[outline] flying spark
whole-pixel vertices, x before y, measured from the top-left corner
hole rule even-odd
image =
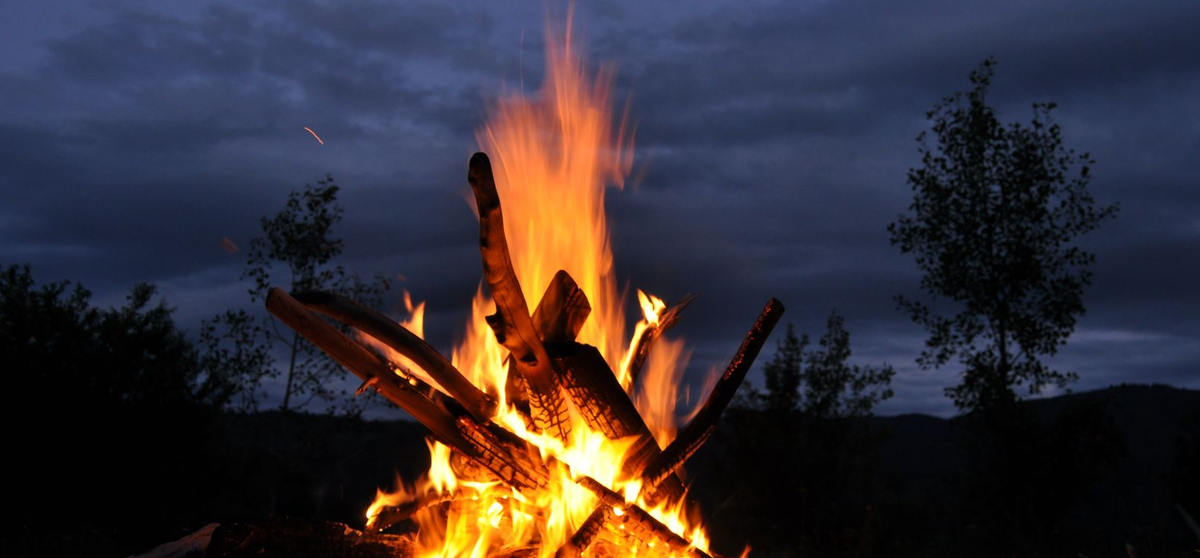
[[[303,128],[310,133],[323,147],[324,143],[323,140],[319,137],[317,133],[310,128],[306,126]]]

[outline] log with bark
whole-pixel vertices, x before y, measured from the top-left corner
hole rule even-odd
[[[472,188],[480,219],[480,246],[485,280],[496,306],[496,314],[488,317],[488,322],[494,331],[499,343],[509,350],[516,370],[525,381],[533,423],[539,431],[549,433],[564,441],[568,439],[571,427],[569,411],[542,343],[538,336],[512,262],[505,236],[503,216],[490,162],[486,154],[477,152],[469,162],[468,181]]]

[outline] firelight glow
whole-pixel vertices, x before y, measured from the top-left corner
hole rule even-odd
[[[485,127],[476,135],[481,148],[493,159],[497,190],[504,205],[506,233],[514,268],[532,309],[558,270],[566,270],[584,292],[593,309],[576,340],[596,347],[627,390],[632,380],[627,369],[633,355],[625,333],[624,296],[617,288],[604,202],[607,185],[622,188],[631,166],[634,142],[625,117],[615,121],[610,105],[612,73],[608,67],[590,75],[573,51],[569,26],[564,35],[547,40],[547,81],[538,96],[508,95],[495,104]],[[550,482],[544,490],[522,491],[494,482],[478,482],[459,466],[449,447],[430,441],[431,468],[423,477],[393,493],[380,493],[366,513],[370,525],[384,508],[434,501],[449,501],[446,512],[434,506],[412,516],[419,528],[414,554],[423,558],[478,558],[521,551],[544,558],[552,557],[600,503],[596,495],[576,483],[585,474],[622,495],[628,504],[637,504],[700,550],[708,550],[707,536],[681,505],[652,507],[640,498],[641,481],[620,478],[624,456],[636,437],[612,440],[588,427],[575,407],[571,407],[572,430],[566,441],[531,431],[524,418],[505,397],[508,371],[507,353],[485,320],[495,307],[480,285],[463,341],[452,351],[452,364],[474,384],[500,402],[493,420],[535,446],[550,468]],[[662,339],[648,360],[639,384],[638,410],[661,447],[674,438],[676,391],[688,358],[680,340]],[[641,544],[630,535],[620,545],[609,544],[606,554],[660,556],[678,554],[666,545]],[[635,328],[635,337],[658,320],[666,306],[662,299],[637,291],[644,315]],[[403,370],[437,387],[435,382],[410,361],[369,338],[363,338]],[[411,317],[401,325],[421,336],[425,304],[414,305],[406,293],[406,305]],[[617,516],[628,511],[614,507]]]

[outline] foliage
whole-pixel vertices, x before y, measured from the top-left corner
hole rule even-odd
[[[282,286],[293,292],[318,289],[336,292],[376,307],[389,284],[382,276],[366,282],[333,261],[342,254],[344,242],[333,234],[342,217],[344,208],[336,202],[339,188],[328,175],[315,185],[306,185],[303,191],[291,191],[282,210],[260,220],[262,235],[250,241],[248,260],[241,278],[253,281],[248,291],[252,302],[261,302],[273,286]],[[223,313],[206,322],[202,329],[202,342],[206,348],[204,364],[214,370],[233,373],[230,381],[237,387],[241,408],[256,411],[265,397],[264,384],[284,376],[283,398],[279,408],[284,411],[306,407],[316,401],[327,403],[330,409],[354,414],[362,411],[344,388],[345,369],[297,334],[282,326],[271,316],[257,322],[243,311]],[[275,367],[273,357],[276,347],[286,352],[286,368]]]
[[[722,512],[712,520],[728,533],[755,533],[755,549],[773,556],[850,553],[864,533],[860,527],[871,502],[871,487],[877,483],[873,462],[881,440],[865,421],[877,403],[891,396],[889,384],[894,372],[891,367],[850,365],[850,336],[839,313],[831,312],[825,331],[815,347],[810,347],[808,334],[798,336],[790,323],[772,358],[764,365],[765,391],[753,388],[730,413],[731,431],[719,438],[720,465],[717,476],[739,480],[722,489],[729,492],[718,496]]]
[[[1008,407],[1015,398],[1014,387],[1025,385],[1032,394],[1049,385],[1066,386],[1076,375],[1051,369],[1040,360],[1065,343],[1083,310],[1082,289],[1090,282],[1094,256],[1073,242],[1116,213],[1116,205],[1097,207],[1088,189],[1092,158],[1063,147],[1060,127],[1050,119],[1054,103],[1034,104],[1031,123],[1002,125],[986,98],[996,62],[988,59],[970,75],[973,90],[948,96],[927,113],[936,142],[930,147],[925,131],[918,137],[923,166],[909,170],[907,179],[915,194],[909,211],[888,227],[892,243],[913,256],[924,275],[920,286],[934,301],[947,300],[960,308],[955,315],[942,315],[923,302],[898,296],[899,307],[930,332],[919,362],[922,367],[940,367],[955,357],[966,367],[961,384],[946,391],[960,409],[971,410]]]
[[[133,287],[122,307],[102,309],[91,305],[91,292],[67,281],[37,284],[28,265],[0,267],[0,350],[6,374],[0,409],[6,429],[6,476],[12,483],[5,502],[14,515],[0,533],[0,543],[17,555],[51,554],[57,547],[63,555],[104,555],[104,547],[66,548],[73,543],[61,534],[89,534],[120,529],[122,521],[138,525],[138,529],[165,540],[181,522],[195,521],[191,507],[171,506],[169,499],[203,506],[206,496],[197,487],[208,485],[204,440],[208,439],[211,410],[227,401],[231,391],[222,377],[200,372],[194,347],[173,321],[171,308],[155,300],[155,288],[143,283]],[[54,525],[54,546],[37,541],[21,543],[39,525]]]
[[[80,285],[64,281],[37,286],[29,266],[12,265],[0,271],[0,351],[19,386],[29,386],[31,391],[7,390],[22,397],[50,386],[73,407],[95,409],[117,404],[140,405],[182,404],[221,404],[228,400],[229,391],[222,378],[198,373],[195,349],[173,322],[171,309],[162,301],[152,304],[156,289],[147,283],[133,286],[124,307],[101,310],[90,305],[91,293]]]
[[[815,348],[808,348],[810,338],[806,333],[797,338],[792,324],[788,324],[784,338],[778,342],[776,352],[763,368],[766,392],[752,391],[755,403],[773,415],[789,416],[798,412],[802,421],[829,420],[870,415],[876,404],[891,397],[893,393],[889,386],[895,370],[887,364],[879,367],[848,364],[851,354],[849,333],[844,326],[844,318],[833,310],[827,320],[826,329]]]

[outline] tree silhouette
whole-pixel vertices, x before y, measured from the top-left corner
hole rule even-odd
[[[334,291],[372,306],[378,306],[389,282],[381,276],[365,281],[339,264],[332,263],[343,251],[343,241],[334,235],[334,228],[342,218],[343,209],[337,202],[338,187],[330,175],[313,185],[306,185],[303,190],[290,192],[284,208],[275,214],[261,219],[262,236],[250,240],[247,264],[241,276],[254,282],[248,292],[253,302],[264,300],[271,287],[281,285],[292,291],[320,289]],[[246,312],[228,311],[205,323],[202,329],[201,343],[206,347],[204,364],[215,370],[237,370],[232,380],[242,394],[242,406],[254,410],[264,396],[263,383],[284,375],[284,389],[280,409],[285,412],[305,407],[314,401],[323,401],[352,415],[359,412],[342,385],[346,370],[293,331],[280,327],[277,320],[268,316],[257,324]],[[285,352],[286,368],[274,367],[273,349],[280,345]]]
[[[894,372],[890,366],[875,367],[850,364],[850,335],[844,326],[844,319],[834,310],[827,319],[826,328],[815,347],[810,345],[807,333],[798,336],[790,323],[772,358],[764,365],[765,391],[752,388],[730,418],[732,435],[722,436],[719,476],[735,479],[718,498],[725,513],[712,521],[731,533],[754,533],[753,546],[776,556],[849,553],[859,544],[864,510],[869,501],[879,439],[863,418],[871,414],[875,404],[891,396],[889,385]],[[730,538],[742,541],[744,535]]]
[[[930,332],[918,364],[925,368],[940,367],[956,357],[965,368],[961,384],[946,391],[958,407],[965,410],[997,410],[1009,408],[1016,398],[1015,387],[1024,385],[1033,394],[1048,385],[1066,386],[1076,375],[1051,369],[1041,361],[1064,344],[1084,310],[1082,294],[1091,277],[1092,255],[1073,242],[1116,213],[1116,205],[1097,207],[1088,189],[1092,160],[1087,153],[1078,154],[1062,145],[1061,128],[1050,119],[1054,103],[1034,104],[1032,122],[1003,125],[986,99],[995,64],[990,58],[971,74],[972,90],[949,95],[927,113],[936,142],[930,147],[927,132],[919,135],[922,167],[910,169],[907,179],[915,195],[908,211],[888,227],[893,245],[914,256],[923,274],[920,287],[937,303],[945,299],[957,307],[957,313],[945,315],[925,303],[903,296],[897,297],[899,307]]]

